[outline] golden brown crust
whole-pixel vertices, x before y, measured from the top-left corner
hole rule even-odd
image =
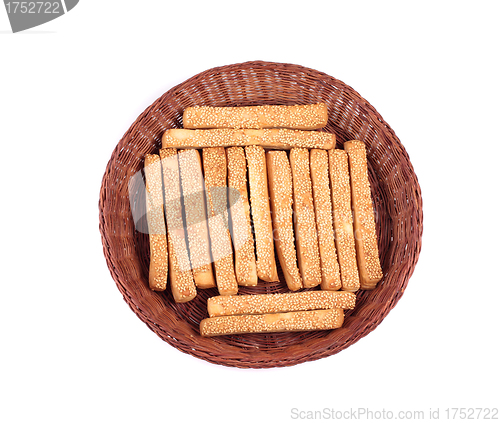
[[[284,312],[338,308],[343,309],[354,309],[356,301],[356,294],[344,291],[335,291],[313,290],[309,291],[270,294],[245,295],[225,296],[218,296],[209,298],[207,302],[207,308],[210,317],[226,315],[253,314],[260,314]]]
[[[302,277],[297,266],[297,254],[295,248],[295,238],[293,228],[293,212],[292,208],[293,198],[292,177],[290,165],[287,155],[285,151],[270,151],[266,152],[270,201],[272,213],[273,235],[279,260],[287,285],[290,290],[295,291],[303,287]]]
[[[354,292],[360,288],[353,228],[351,205],[351,195],[349,171],[347,154],[344,150],[336,149],[329,151],[329,165],[332,194],[333,215],[335,234],[335,242],[339,261],[342,284],[342,290]]]
[[[322,103],[302,105],[271,105],[236,107],[221,107],[201,106],[189,107],[184,110],[183,117],[183,128],[196,129],[225,128],[250,129],[281,128],[308,130],[323,128],[326,124],[328,119],[328,112],[326,104]]]
[[[155,154],[145,154],[144,170],[146,182],[146,212],[148,227],[150,247],[149,287],[153,290],[158,291],[162,291],[166,289],[168,274],[168,252],[165,221],[164,218],[162,174],[161,169],[160,157]]]
[[[234,334],[253,333],[287,332],[304,331],[328,330],[338,328],[342,326],[344,318],[344,314],[342,309],[331,309],[329,310],[318,310],[300,311],[285,313],[227,316],[212,317],[202,320],[200,324],[200,332],[202,336],[213,336]]]
[[[214,263],[217,287],[221,295],[233,295],[237,293],[238,289],[233,262],[233,254],[230,234],[228,226],[227,197],[227,190],[226,179],[227,169],[225,151],[221,146],[220,148],[204,148],[202,152],[203,158],[203,164],[207,201],[208,223],[212,256]]]
[[[290,150],[290,162],[293,181],[293,203],[295,218],[295,231],[298,261],[304,287],[309,288],[314,287],[320,284],[322,279],[321,275],[320,262],[316,224],[312,194],[309,159],[309,150],[300,148],[294,148]]]
[[[272,149],[288,149],[295,147],[330,149],[334,147],[336,142],[335,134],[319,131],[306,131],[287,129],[176,129],[167,129],[162,136],[162,148],[181,148],[185,149],[192,148],[246,146],[254,145]]]
[[[382,268],[380,264],[374,214],[370,185],[368,177],[366,151],[365,144],[360,141],[354,140],[345,143],[344,148],[349,157],[350,173],[354,226],[355,241],[357,253],[357,257],[360,280],[360,288],[367,290],[374,289],[383,276]]]
[[[188,239],[188,247],[190,254],[190,259],[193,270],[193,274],[196,286],[202,289],[214,287],[216,286],[211,264],[212,260],[210,250],[208,229],[205,198],[205,189],[199,150],[179,150],[178,157],[184,203],[184,207]]]
[[[247,187],[247,167],[244,149],[241,147],[232,147],[226,149],[228,175],[229,199],[230,209],[231,231],[233,238],[235,269],[236,276],[238,284],[244,286],[255,286],[258,282],[253,234],[252,235],[250,208]]]
[[[250,192],[250,199],[252,219],[254,226],[255,236],[257,273],[259,278],[265,281],[272,282],[279,280],[277,272],[274,250],[273,231],[270,210],[266,163],[265,153],[263,148],[258,146],[245,147],[248,169]]]
[[[310,152],[310,158],[311,178],[313,190],[313,195],[319,246],[322,278],[321,288],[325,290],[337,290],[341,288],[340,272],[335,245],[335,238],[333,226],[333,216],[329,175],[328,160],[328,154],[325,150],[313,149]]]
[[[182,214],[182,207],[179,168],[178,169],[177,149],[161,149],[159,153],[161,160],[164,188],[163,193],[165,201],[165,214],[167,226],[167,237],[169,257],[169,273],[171,290],[175,301],[180,303],[189,301],[194,298],[197,294],[190,263],[183,223]]]

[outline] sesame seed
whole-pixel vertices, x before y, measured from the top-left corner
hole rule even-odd
[[[360,285],[359,280],[353,226],[351,206],[351,195],[349,171],[347,153],[343,150],[337,149],[329,150],[329,164],[332,198],[334,227],[335,233],[335,240],[340,268],[341,279],[342,283],[342,289],[354,292],[358,290]]]
[[[293,227],[293,208],[292,210],[293,198],[292,173],[287,155],[285,151],[267,151],[268,175],[273,218],[274,236],[279,259],[285,278],[287,285],[290,290],[294,291],[303,287],[303,282],[297,264],[297,255],[295,247],[295,237]]]
[[[310,152],[310,159],[311,177],[313,192],[314,205],[318,235],[318,242],[320,254],[322,280],[321,288],[327,290],[336,290],[341,288],[340,272],[335,245],[335,239],[333,225],[333,216],[328,164],[328,155],[327,151],[313,148]]]
[[[178,157],[185,214],[188,238],[188,246],[194,279],[197,287],[203,288],[216,287],[211,264],[212,260],[210,251],[205,199],[205,189],[199,152],[198,150],[190,149],[179,151]]]
[[[145,157],[144,170],[146,181],[146,212],[148,227],[150,246],[150,259],[149,284],[151,289],[156,290],[165,290],[166,288],[168,273],[168,250],[166,234],[166,229],[164,217],[163,198],[163,189],[161,171],[160,156],[153,154],[147,154]]]
[[[256,259],[257,273],[259,278],[265,281],[277,281],[278,277],[274,253],[273,231],[270,210],[267,176],[266,162],[264,149],[259,146],[246,146],[245,150],[247,161],[250,192],[250,196],[251,214],[255,232]]]
[[[217,296],[209,298],[207,302],[207,306],[210,317],[226,315],[253,314],[259,314],[311,310],[340,308],[343,309],[352,309],[355,307],[356,297],[354,293],[343,291],[335,291],[313,290],[312,291],[266,294],[235,295],[229,296]]]
[[[361,289],[373,289],[377,283],[382,278],[383,274],[380,263],[372,199],[367,166],[366,149],[364,143],[360,141],[355,140],[344,143],[344,148],[348,153],[351,180],[352,200],[354,221],[355,239],[358,255],[360,255],[359,268]]]
[[[170,129],[166,130],[162,138],[162,148],[200,148],[215,147],[248,146],[254,145],[268,148],[283,149],[289,149],[293,147],[330,149],[335,146],[335,135],[326,132],[276,128],[270,129]]]
[[[316,103],[318,104],[296,105],[289,106],[283,105],[271,105],[236,107],[222,107],[200,106],[189,107],[184,110],[183,119],[183,127],[193,129],[200,128],[206,129],[215,128],[257,129],[270,128],[281,128],[304,129],[309,130],[322,128],[327,124],[328,112],[325,103]]]
[[[164,190],[165,208],[165,214],[167,226],[167,236],[169,255],[170,276],[171,288],[175,302],[185,302],[190,300],[196,296],[196,289],[191,268],[184,231],[182,215],[182,206],[179,169],[176,149],[161,149],[159,153],[161,160]]]
[[[245,286],[256,286],[258,281],[256,265],[254,240],[252,235],[250,209],[247,187],[247,166],[244,149],[240,147],[231,147],[226,150],[228,169],[229,205],[231,205],[230,212],[230,217],[233,239],[233,244],[235,252],[235,271],[238,284]]]
[[[227,316],[212,317],[202,320],[200,324],[200,331],[203,336],[211,336],[246,333],[261,333],[291,331],[303,331],[324,330],[333,329],[341,327],[344,319],[343,309],[331,309],[329,310],[314,310],[267,314]]]
[[[230,295],[234,294],[238,291],[238,287],[234,270],[230,233],[227,224],[228,220],[227,201],[227,188],[226,181],[227,169],[225,152],[224,148],[204,148],[202,152],[207,201],[208,218],[208,224],[210,236],[210,241],[215,270],[217,287],[221,295]]]
[[[321,272],[317,232],[312,193],[312,187],[310,174],[309,151],[304,148],[292,148],[290,151],[290,162],[293,180],[293,203],[295,218],[295,228],[297,251],[299,266],[303,280],[304,287],[310,288],[321,284]]]

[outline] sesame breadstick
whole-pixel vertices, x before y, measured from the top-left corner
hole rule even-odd
[[[296,148],[290,149],[290,162],[293,180],[293,203],[295,218],[295,230],[298,262],[303,281],[304,288],[310,288],[319,285],[322,281],[317,233],[313,200],[312,195],[312,187],[310,174],[309,153],[308,149]]]
[[[273,220],[274,236],[278,257],[287,285],[290,290],[295,291],[303,287],[302,277],[297,266],[297,256],[295,246],[295,240],[293,226],[293,213],[292,206],[293,200],[292,175],[289,161],[285,151],[269,151],[266,153],[267,159],[268,181]]]
[[[189,301],[194,298],[197,294],[190,263],[186,240],[185,237],[182,215],[182,207],[180,181],[177,153],[177,149],[160,149],[159,153],[161,161],[163,176],[165,207],[165,213],[167,225],[167,237],[169,256],[169,268],[170,284],[173,296],[175,301],[180,303]]]
[[[345,143],[344,148],[348,155],[350,168],[351,185],[355,240],[360,281],[360,288],[367,290],[374,289],[383,276],[382,268],[380,264],[375,223],[374,214],[370,185],[368,178],[366,151],[365,145],[362,141],[353,140]]]
[[[343,309],[354,309],[356,301],[356,294],[344,291],[335,291],[313,290],[299,292],[267,294],[224,296],[217,296],[209,298],[207,302],[207,308],[210,317],[226,315],[253,314],[259,314],[285,312],[338,308]]]
[[[188,107],[184,109],[183,118],[183,127],[192,129],[223,128],[257,129],[270,128],[285,128],[307,130],[323,128],[326,124],[328,119],[328,112],[326,104],[322,103],[314,104],[285,106],[287,105],[272,105],[237,107],[218,107],[202,106]]]
[[[162,291],[166,289],[168,273],[168,253],[166,231],[164,216],[163,201],[163,191],[161,170],[160,157],[155,154],[146,154],[144,164],[144,170],[146,182],[146,212],[150,245],[149,287],[153,290],[158,291]]]
[[[232,147],[226,149],[228,176],[228,185],[231,223],[234,249],[235,265],[235,271],[238,284],[244,286],[255,286],[258,282],[253,234],[252,235],[250,208],[247,187],[247,165],[243,147]]]
[[[255,145],[275,149],[289,149],[295,147],[330,149],[334,147],[336,142],[335,134],[319,131],[307,131],[288,129],[222,129],[169,129],[165,131],[162,137],[162,147],[167,148],[171,147],[184,149],[192,148],[243,146]]]
[[[265,152],[263,148],[259,146],[247,146],[245,150],[247,161],[249,180],[251,212],[255,235],[257,276],[261,279],[268,282],[279,281],[274,252],[273,231],[270,210]]]
[[[358,272],[352,219],[351,202],[351,194],[348,161],[347,153],[342,149],[329,150],[329,166],[332,194],[333,218],[335,233],[335,243],[339,261],[342,286],[342,290],[354,292],[358,290],[360,286]]]
[[[202,289],[214,287],[216,286],[211,264],[212,260],[210,250],[206,210],[205,188],[199,151],[191,149],[179,151],[178,156],[182,190],[184,201],[184,207],[188,239],[188,245],[195,283],[197,287]]]
[[[318,241],[320,256],[322,280],[321,285],[321,289],[328,290],[337,290],[341,288],[340,270],[336,252],[333,225],[331,195],[328,164],[328,154],[325,150],[313,149],[310,152],[310,165],[316,223],[318,235]]]
[[[344,314],[342,309],[331,309],[329,310],[312,310],[281,313],[210,317],[201,321],[200,326],[200,332],[202,336],[212,336],[236,334],[254,333],[288,332],[305,331],[328,330],[338,328],[342,326],[344,318]]]
[[[204,148],[202,152],[207,200],[208,224],[211,244],[211,248],[214,264],[217,287],[221,295],[233,295],[237,293],[238,289],[233,262],[233,254],[230,233],[228,227],[227,196],[227,190],[226,179],[227,169],[225,151],[223,147],[217,148]]]

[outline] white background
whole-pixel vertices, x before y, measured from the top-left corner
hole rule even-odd
[[[360,407],[376,411],[440,410],[442,420],[448,407],[500,407],[498,327],[499,293],[499,108],[500,88],[498,2],[387,2],[308,1],[304,2],[222,2],[98,1],[82,0],[68,15],[23,33],[11,34],[6,13],[0,8],[0,119],[2,202],[0,397],[0,422],[173,422],[190,417],[207,422],[292,422],[295,413],[328,408],[343,411]],[[403,298],[375,331],[336,356],[283,369],[243,370],[214,365],[184,354],[164,343],[139,320],[123,300],[106,266],[98,228],[98,201],[101,178],[114,147],[139,114],[167,90],[204,69],[251,60],[264,60],[299,64],[325,72],[352,86],[382,114],[406,147],[422,188],[424,208],[424,236],[420,259]]]

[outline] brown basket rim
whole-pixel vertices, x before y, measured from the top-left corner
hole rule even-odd
[[[416,266],[421,249],[423,226],[422,200],[420,187],[407,153],[396,134],[370,103],[363,98],[350,86],[322,72],[295,64],[260,61],[250,61],[229,65],[220,66],[206,70],[195,75],[167,91],[141,113],[121,139],[114,150],[108,163],[102,181],[99,203],[99,225],[105,258],[112,277],[126,302],[134,312],[148,327],[169,344],[184,352],[212,363],[243,368],[265,368],[289,366],[326,357],[338,353],[373,331],[379,325],[400,299]],[[355,108],[363,114],[355,116],[367,126],[382,131],[384,138],[392,142],[386,146],[399,158],[400,169],[404,169],[407,201],[411,207],[413,231],[405,242],[413,247],[407,262],[399,272],[397,281],[389,294],[371,304],[364,304],[363,309],[366,313],[361,321],[352,326],[357,329],[343,335],[342,342],[322,343],[315,338],[289,345],[284,349],[290,354],[285,357],[279,355],[271,348],[267,351],[253,351],[250,357],[245,357],[245,348],[239,353],[238,348],[224,342],[232,337],[219,337],[214,343],[188,329],[184,331],[176,327],[181,323],[175,321],[176,317],[172,312],[172,324],[161,325],[155,310],[144,306],[144,296],[140,296],[135,288],[131,288],[118,262],[114,236],[110,232],[110,217],[115,213],[112,209],[115,204],[113,197],[117,181],[113,179],[113,170],[123,165],[123,150],[127,150],[136,133],[142,128],[144,123],[158,118],[156,114],[163,104],[171,105],[179,94],[188,87],[197,86],[202,80],[205,85],[210,83],[210,78],[220,74],[236,74],[248,69],[258,71],[263,69],[281,75],[301,75],[319,84],[329,84],[341,87],[341,92],[346,94],[346,98],[354,98]],[[160,139],[157,134],[150,136],[151,151],[159,147]],[[391,269],[384,269],[385,279]],[[401,183],[400,179],[394,178],[394,184]],[[277,346],[276,351],[281,352],[281,347]],[[302,343],[308,346],[302,348]]]

